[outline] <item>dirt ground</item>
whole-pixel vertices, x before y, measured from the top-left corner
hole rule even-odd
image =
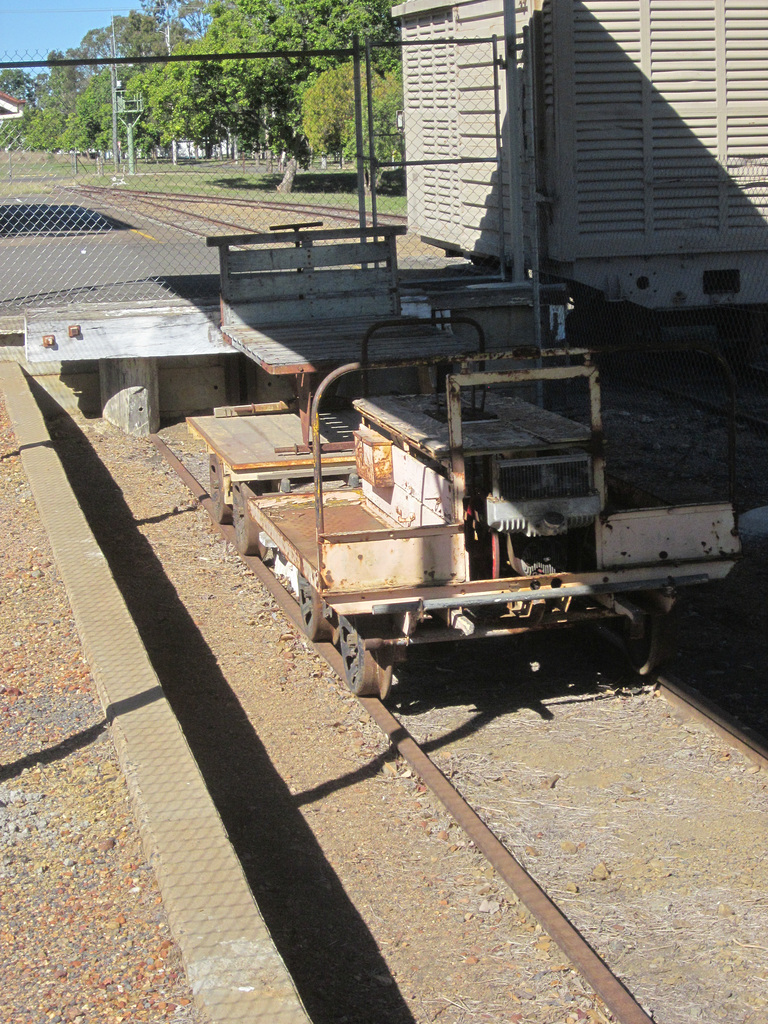
[[[406,1022],[571,1024],[608,1019],[554,945],[518,904],[404,764],[392,757],[374,726],[215,532],[148,442],[128,439],[102,421],[74,422],[63,416],[52,425],[54,440],[195,753],[267,921],[316,1024],[358,1024]],[[707,734],[681,729],[665,704],[648,690],[632,694],[619,655],[589,633],[575,633],[478,648],[469,644],[423,651],[404,667],[391,697],[395,711],[490,824],[573,919],[655,1018],[668,1024],[721,1020],[759,1024],[768,1012],[768,867],[763,851],[768,779]],[[721,673],[720,689],[742,693],[742,715],[750,712],[749,652],[742,643],[735,658],[729,622],[722,623],[723,589],[754,584],[756,568],[747,565],[747,574],[685,598],[683,644],[693,640],[698,664]],[[202,452],[179,424],[163,432],[177,452],[199,468]]]
[[[15,438],[0,402],[0,979],[0,1018],[10,1024],[58,1024],[89,1021],[203,1024],[185,977],[178,948],[171,935],[153,873],[144,856],[125,785],[75,628],[69,604],[22,467]]]

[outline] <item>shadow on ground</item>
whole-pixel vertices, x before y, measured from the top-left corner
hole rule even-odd
[[[414,1020],[370,933],[297,808],[296,800],[273,766],[263,746],[198,629],[145,538],[140,533],[121,492],[80,429],[68,416],[60,416],[50,426],[56,449],[78,499],[134,619],[165,692],[179,720],[275,942],[288,967],[312,1020],[318,1024],[369,1024],[374,1021],[408,1024]]]
[[[72,204],[27,203],[0,204],[0,237],[34,236],[39,237],[61,236],[100,233],[116,230],[130,230],[130,225],[91,209]]]

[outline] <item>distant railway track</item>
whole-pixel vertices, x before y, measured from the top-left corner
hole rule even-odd
[[[76,186],[73,190],[79,195],[110,201],[124,209],[142,212],[164,223],[179,225],[170,215],[176,214],[200,223],[206,227],[199,233],[207,234],[210,226],[240,231],[253,229],[253,224],[244,219],[222,218],[195,208],[205,205],[258,212],[292,213],[310,217],[322,216],[343,222],[358,224],[358,210],[327,204],[317,204],[281,201],[262,198],[250,199],[202,194],[181,194],[147,190],[120,189],[98,186]],[[382,222],[397,224],[406,224],[406,217],[397,215],[387,215],[381,218]]]
[[[443,805],[472,842],[560,948],[621,1024],[651,1024],[652,1019],[571,922],[485,824],[413,738],[405,727],[376,697],[358,697],[360,703],[404,759]],[[687,718],[703,722],[727,743],[761,765],[768,767],[768,748],[760,737],[740,726],[702,698],[672,679],[660,679],[658,683],[663,696]],[[270,593],[283,613],[301,632],[305,632],[299,605],[258,557],[240,555],[243,561]],[[212,500],[205,489],[158,436],[152,440],[160,453],[207,512],[224,537],[234,545],[234,527],[215,522]],[[331,643],[317,643],[312,646],[343,681],[344,671],[341,655]]]

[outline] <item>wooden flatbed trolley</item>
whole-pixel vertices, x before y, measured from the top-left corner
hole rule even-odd
[[[605,469],[598,368],[589,350],[531,349],[461,352],[449,329],[428,322],[415,342],[410,321],[388,321],[390,351],[371,360],[365,350],[375,324],[359,328],[353,357],[295,395],[305,410],[235,410],[235,415],[192,418],[190,422],[211,452],[212,488],[222,518],[232,505],[239,550],[260,555],[294,592],[310,639],[331,638],[342,650],[347,683],[355,694],[387,695],[394,666],[413,644],[503,636],[605,619],[615,624],[637,672],[651,672],[665,653],[667,617],[679,587],[725,576],[740,555],[732,501],[671,507],[614,484]],[[268,340],[257,343],[252,329],[222,328],[264,368],[267,347],[282,366],[296,346],[290,333],[282,335],[285,361],[276,350],[276,331],[262,325],[257,333]],[[586,415],[577,421],[542,406],[543,389],[559,380],[582,388]],[[371,393],[371,381],[393,372],[416,371],[417,393]],[[359,395],[339,413],[334,400],[352,380]],[[334,332],[331,320],[315,323],[316,344],[323,331]],[[303,361],[301,373],[319,373],[314,356]]]

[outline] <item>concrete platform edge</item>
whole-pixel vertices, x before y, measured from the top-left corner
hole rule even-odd
[[[129,788],[145,849],[157,877],[173,934],[181,949],[187,975],[197,1002],[215,1024],[268,1021],[275,1024],[309,1024],[308,1015],[260,914],[222,824],[113,577],[71,489],[20,365],[13,362],[0,364],[0,382],[29,482],[75,617],[75,621]]]

